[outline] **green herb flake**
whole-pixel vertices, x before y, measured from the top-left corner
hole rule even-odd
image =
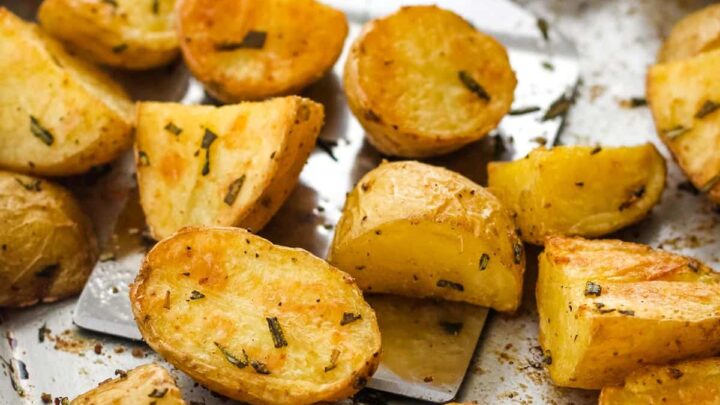
[[[160,389],[154,388],[150,394],[148,394],[148,397],[155,398],[163,398],[166,394],[168,392],[168,388]]]
[[[481,271],[486,270],[490,260],[490,256],[488,254],[484,253],[481,256],[479,263],[479,267]]]
[[[463,327],[463,323],[461,322],[454,322],[440,321],[440,325],[445,332],[449,334],[454,336],[458,336],[461,331]]]
[[[218,51],[232,51],[240,49],[261,49],[264,47],[267,37],[267,32],[261,31],[250,30],[240,42],[222,42],[215,45],[215,49]]]
[[[180,135],[182,133],[182,129],[175,125],[173,122],[170,122],[163,128],[167,131],[176,136]]]
[[[149,157],[146,152],[142,151],[138,151],[138,165],[142,167],[150,166],[150,162]]]
[[[480,98],[486,101],[490,101],[491,99],[490,95],[487,92],[468,72],[463,70],[458,72],[458,76],[460,80],[467,89],[474,93]]]
[[[628,316],[633,316],[635,315],[635,311],[633,310],[618,310],[618,313]]]
[[[40,124],[39,120],[35,116],[30,115],[30,129],[32,134],[39,139],[45,144],[51,146],[54,142],[54,137],[52,133]]]
[[[152,6],[151,11],[152,9],[153,14],[159,14],[160,6],[159,0],[152,0]]]
[[[543,18],[538,18],[536,24],[544,40],[547,41],[549,40],[549,25],[548,21]]]
[[[584,294],[586,296],[594,296],[599,297],[602,293],[602,288],[600,285],[595,283],[591,281],[587,281],[586,284]]]
[[[679,125],[670,129],[662,131],[666,137],[672,140],[677,138],[681,136],[690,131],[690,129],[680,125]]]
[[[252,361],[251,364],[256,373],[263,375],[269,375],[270,373],[265,363],[258,361]]]
[[[542,118],[542,121],[546,121],[554,119],[563,115],[568,111],[573,101],[564,94],[552,103]]]
[[[324,372],[328,372],[336,368],[337,362],[338,359],[341,352],[337,349],[333,349],[330,357],[330,361],[328,366],[324,367]]]
[[[46,322],[38,329],[38,340],[41,344],[42,343],[44,342],[46,337],[50,332],[50,331],[47,327],[47,326]]]
[[[205,295],[202,293],[196,290],[193,290],[189,299],[190,300],[197,300],[205,298]]]
[[[128,48],[128,44],[124,43],[113,46],[111,49],[113,53],[118,54],[123,52]]]
[[[21,179],[19,178],[15,178],[15,179],[25,190],[30,191],[37,192],[41,191],[41,180],[37,179],[32,179],[30,182],[26,183]]]
[[[700,188],[701,193],[706,193],[712,190],[716,185],[720,183],[720,173],[713,177]]]
[[[720,104],[714,102],[709,100],[707,100],[701,107],[697,112],[695,115],[695,118],[700,119],[702,119],[709,115],[713,113],[717,110],[720,109]]]
[[[620,105],[625,108],[635,108],[647,106],[647,101],[645,98],[641,97],[631,97],[631,98],[624,100],[620,100]]]
[[[118,7],[118,2],[117,4],[116,0],[101,0],[101,2],[112,6],[114,7]]]
[[[613,308],[609,308],[611,309],[599,309],[599,311],[601,314],[605,314],[614,312],[617,310]]]
[[[554,71],[555,69],[554,65],[552,63],[545,61],[544,60],[541,64],[541,66],[545,69],[549,71]]]
[[[515,242],[513,245],[513,259],[515,264],[519,264],[522,262],[523,252],[523,246],[521,242]]]
[[[228,190],[224,198],[225,204],[232,206],[236,200],[238,195],[242,188],[246,179],[246,175],[243,175],[235,180],[229,185]]]
[[[57,271],[60,267],[61,266],[57,263],[53,264],[47,265],[37,272],[35,274],[36,277],[45,278],[50,278],[54,276]]]
[[[201,142],[201,148],[206,151],[205,156],[205,162],[201,172],[203,176],[209,175],[210,169],[210,147],[218,137],[215,133],[210,130],[206,128],[203,138]]]
[[[515,109],[510,111],[509,115],[513,116],[517,116],[522,115],[533,113],[541,110],[541,108],[536,106],[530,106],[532,107],[527,107]]]
[[[244,349],[242,351],[243,355],[243,359],[240,359],[232,354],[227,349],[217,342],[214,342],[215,346],[219,349],[229,363],[241,369],[247,367],[249,363],[248,357]]]
[[[447,288],[456,290],[462,292],[464,291],[464,287],[462,284],[443,279],[441,279],[437,281],[436,286],[442,288]]]
[[[271,317],[266,319],[269,329],[271,333],[275,348],[279,348],[286,347],[288,344],[285,339],[284,334],[281,327],[277,317]]]
[[[342,326],[352,323],[358,320],[362,319],[362,318],[361,314],[357,314],[348,312],[344,312],[340,324]]]
[[[603,147],[597,146],[590,151],[590,156],[595,155],[601,152]]]

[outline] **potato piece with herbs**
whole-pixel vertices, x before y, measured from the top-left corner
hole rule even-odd
[[[343,13],[314,0],[180,0],[178,6],[178,31],[181,38],[181,48],[186,63],[196,78],[204,84],[206,91],[214,97],[226,103],[294,94],[321,78],[336,62],[341,52],[348,30],[347,21]]]
[[[672,404],[680,405],[684,404],[705,405],[711,405],[720,403],[720,358],[693,360],[680,363],[657,366],[648,366],[635,371],[626,378],[623,387],[603,387],[598,405]]]
[[[706,7],[698,11],[691,13],[675,24],[670,34],[663,44],[658,56],[658,62],[662,63],[667,62],[690,58],[699,54],[705,52],[720,48],[720,4],[715,4]]]
[[[574,235],[596,237],[611,233],[640,220],[659,202],[665,186],[666,174],[665,161],[652,144],[645,144],[640,146],[607,148],[578,146],[561,146],[549,150],[542,147],[531,152],[527,158],[511,162],[491,162],[488,166],[489,189],[514,213],[523,240],[541,246],[547,235]]]
[[[0,166],[14,171],[52,176],[76,174],[88,171],[92,167],[112,160],[131,144],[132,126],[132,105],[121,87],[100,71],[67,53],[60,44],[47,36],[36,25],[23,21],[0,6],[0,68],[3,72],[0,78]]]
[[[323,124],[324,116],[322,105],[300,97],[286,97],[267,101],[218,107],[164,103],[139,103],[137,111],[136,160],[141,203],[153,237],[159,240],[188,225],[205,225],[238,226],[258,231],[266,224],[283,203],[295,187],[299,174],[315,144],[316,138]]]
[[[136,70],[155,68],[171,63],[179,54],[179,44],[174,28],[174,12],[175,0],[44,0],[38,11],[38,19],[45,30],[94,62],[115,67]]]
[[[58,186],[37,178],[1,171],[0,173],[0,307],[13,307],[29,306],[39,302],[51,302],[74,295],[81,291],[95,263],[98,253],[92,225],[70,193]]]
[[[117,378],[101,382],[99,386],[81,395],[73,400],[69,405],[182,405],[186,404],[173,378],[165,368],[156,364],[146,364],[126,372],[116,372]]]
[[[353,45],[345,65],[344,88],[350,108],[367,132],[368,141],[384,154],[417,158],[447,153],[479,139],[495,128],[511,107],[516,81],[505,48],[493,38],[476,30],[470,23],[455,13],[433,6],[402,7],[396,14],[369,22]]]
[[[130,293],[134,315],[145,341],[171,363],[205,386],[228,397],[253,404],[298,405],[337,400],[348,397],[363,387],[373,373],[379,360],[380,335],[375,314],[349,276],[303,250],[277,246],[244,230],[236,228],[186,228],[159,243],[147,255]]]
[[[720,49],[714,51],[703,53],[693,58],[653,66],[649,71],[647,82],[647,97],[659,136],[672,153],[676,161],[696,188],[707,194],[711,201],[720,204],[720,81],[717,76],[720,71]]]
[[[549,237],[539,260],[539,274],[536,293],[539,316],[540,343],[545,353],[551,379],[557,386],[590,389],[598,389],[608,385],[619,385],[634,370],[643,365],[661,364],[692,357],[710,356],[718,353],[720,342],[720,275],[696,260],[662,251],[653,250],[648,246],[613,240],[588,240],[580,238]]]
[[[374,293],[387,293],[416,297],[434,297],[491,307],[500,311],[514,311],[520,304],[525,259],[523,247],[510,214],[490,192],[461,175],[445,169],[416,162],[384,163],[364,176],[348,197],[332,243],[329,262],[352,275],[364,291]]]

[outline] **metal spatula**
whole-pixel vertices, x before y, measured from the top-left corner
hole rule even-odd
[[[494,145],[505,145],[500,150],[489,141],[478,142],[450,155],[433,160],[433,164],[445,165],[480,183],[484,182],[484,164],[491,159],[513,159],[522,157],[537,146],[554,144],[578,79],[579,69],[575,48],[544,22],[508,0],[420,0],[411,2],[384,0],[332,0],[326,2],[347,12],[351,25],[349,44],[367,20],[388,14],[405,4],[433,3],[461,14],[482,31],[493,35],[507,47],[518,81],[513,112],[503,120],[497,132]],[[489,310],[459,303],[425,301],[397,297],[371,296],[369,300],[378,314],[383,340],[383,356],[380,368],[368,385],[372,388],[432,402],[447,402],[457,394],[481,334]],[[332,235],[332,226],[339,218],[346,193],[364,173],[376,166],[382,157],[363,141],[363,130],[349,112],[340,85],[344,54],[333,73],[307,91],[305,95],[323,103],[326,107],[327,121],[316,150],[308,161],[296,190],[262,234],[276,243],[304,248],[324,258]],[[141,339],[131,314],[128,296],[128,284],[133,280],[148,245],[143,233],[144,223],[136,192],[129,189],[120,218],[104,218],[109,223],[115,223],[115,229],[105,244],[105,253],[95,269],[78,302],[73,321],[82,328],[132,339]],[[175,87],[188,86],[182,101],[186,103],[202,103],[205,95],[197,82],[185,79]],[[132,175],[132,161],[126,157],[113,169],[125,179]],[[142,83],[141,93],[149,94],[147,83]],[[164,92],[152,98],[169,98]]]

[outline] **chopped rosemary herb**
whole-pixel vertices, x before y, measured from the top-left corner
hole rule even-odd
[[[480,270],[486,270],[487,267],[490,260],[490,256],[488,254],[484,253],[481,256],[479,263]]]
[[[240,49],[261,49],[264,47],[267,37],[267,33],[264,31],[258,31],[250,30],[240,42],[223,42],[215,44],[215,49],[218,51],[232,51]]]
[[[340,324],[342,326],[349,324],[361,319],[362,318],[361,314],[356,314],[354,313],[344,312]]]
[[[379,123],[382,122],[382,118],[373,110],[372,109],[368,109],[366,110],[365,111],[365,118],[370,121]]]
[[[713,177],[707,182],[706,182],[700,190],[702,193],[706,193],[710,191],[719,183],[720,183],[720,173]]]
[[[513,259],[515,264],[519,264],[522,262],[523,250],[523,246],[521,242],[515,242],[513,245],[513,255],[514,255]]]
[[[157,15],[159,13],[160,3],[159,5],[159,0],[152,0],[152,12]]]
[[[114,7],[118,7],[118,2],[117,4],[116,0],[101,0],[102,2],[110,5]]]
[[[321,138],[317,138],[316,141],[316,145],[326,153],[328,154],[328,155],[333,161],[338,162],[338,159],[334,153],[333,149],[333,145],[329,144],[331,143]]]
[[[631,196],[618,207],[619,211],[622,211],[629,208],[645,195],[646,189],[644,185],[641,185],[632,192]]]
[[[662,131],[666,137],[670,139],[674,139],[679,137],[683,135],[689,131],[690,129],[680,125],[679,125],[670,129]]]
[[[60,268],[60,264],[56,263],[54,264],[47,265],[37,272],[35,274],[36,277],[45,278],[49,278],[53,277],[57,270]]]
[[[46,335],[50,333],[50,331],[47,327],[47,325],[45,322],[38,330],[38,340],[41,344],[45,341]]]
[[[123,43],[112,47],[111,49],[113,53],[114,53],[118,54],[123,52],[128,48],[128,44],[124,43]]]
[[[139,166],[150,166],[150,162],[149,157],[146,152],[142,151],[138,151],[138,162]]]
[[[620,103],[622,107],[629,108],[635,108],[642,107],[647,105],[647,101],[645,98],[639,97],[632,97],[626,100],[622,100]]]
[[[23,182],[20,178],[15,178],[18,183],[24,188],[28,191],[32,191],[37,192],[41,191],[41,181],[38,179],[33,179],[28,183]]]
[[[520,109],[510,110],[509,115],[513,116],[517,116],[531,113],[536,112],[541,110],[541,108],[536,106],[530,106],[532,107],[518,108]]]
[[[189,299],[190,300],[197,300],[205,298],[205,295],[202,293],[196,290],[193,290]]]
[[[491,99],[490,95],[487,92],[467,71],[459,71],[458,76],[461,81],[466,88],[477,95],[480,98],[486,101],[490,101]]]
[[[440,325],[446,333],[447,333],[454,336],[458,336],[463,327],[463,323],[461,322],[452,322],[440,321]]]
[[[177,136],[181,134],[182,133],[182,129],[177,126],[172,122],[169,122],[164,128],[164,129],[172,134]]]
[[[685,374],[680,370],[676,368],[670,367],[667,370],[668,373],[670,377],[674,379],[678,379],[682,377]]]
[[[330,359],[329,365],[324,368],[324,372],[328,372],[336,368],[337,362],[338,359],[341,352],[337,349],[333,349],[331,354]]]
[[[38,138],[44,143],[50,147],[54,142],[54,137],[52,133],[41,125],[38,119],[30,114],[30,128],[31,132],[34,136]]]
[[[545,69],[549,71],[554,71],[555,69],[554,65],[552,63],[545,61],[544,60],[541,64],[541,66]]]
[[[266,318],[269,329],[271,333],[275,348],[279,348],[286,347],[288,344],[285,339],[284,334],[281,327],[277,317]]]
[[[256,373],[264,375],[269,375],[270,373],[265,363],[258,361],[252,361],[251,364]]]
[[[566,95],[562,94],[559,98],[552,103],[542,118],[542,121],[547,121],[561,116],[565,114],[569,109],[573,100],[568,99]]]
[[[591,150],[590,155],[594,155],[600,153],[602,151],[602,147],[598,146],[596,146]]]
[[[618,310],[618,313],[629,316],[633,316],[635,315],[635,311],[633,310]]]
[[[536,23],[539,30],[544,40],[549,40],[549,25],[548,21],[543,18],[538,18]]]
[[[464,291],[464,287],[462,284],[443,279],[441,279],[437,281],[436,286],[442,288],[448,288],[456,290],[462,292]]]
[[[586,296],[600,296],[602,293],[602,287],[598,284],[595,283],[591,281],[587,281],[586,284],[584,294]]]
[[[201,148],[205,150],[205,162],[202,169],[202,175],[205,176],[209,174],[210,170],[210,148],[212,144],[218,137],[217,135],[210,130],[206,128],[201,144]]]
[[[697,112],[695,115],[695,118],[700,119],[702,119],[716,111],[716,110],[720,109],[720,104],[714,102],[709,100],[707,100]]]
[[[697,273],[699,270],[699,263],[696,261],[694,260],[690,260],[687,265],[693,272]]]
[[[249,363],[248,357],[244,349],[242,350],[243,358],[244,359],[240,359],[231,353],[224,347],[217,342],[214,342],[215,346],[219,349],[229,363],[241,369],[247,367]]]
[[[224,198],[224,201],[227,205],[232,206],[236,200],[238,195],[240,191],[243,186],[247,176],[243,174],[243,175],[235,180],[229,185],[228,190]]]
[[[148,397],[155,398],[163,398],[166,394],[168,392],[168,388],[165,388],[161,390],[154,388],[150,394],[148,394]]]
[[[610,309],[599,309],[599,311],[601,314],[605,314],[614,312],[617,310],[613,308]]]

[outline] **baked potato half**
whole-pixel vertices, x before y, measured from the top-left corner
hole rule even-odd
[[[447,153],[479,139],[495,128],[511,107],[517,82],[504,47],[492,37],[476,30],[471,24],[455,13],[433,6],[402,7],[395,14],[369,22],[352,46],[344,69],[344,88],[351,110],[367,132],[367,140],[383,154],[414,158],[418,158]]]
[[[25,22],[6,9],[0,7],[0,69],[4,72],[0,77],[0,167],[19,172],[56,176],[82,173],[94,166],[108,162],[131,145],[132,127],[132,105],[122,88],[98,70],[66,52],[61,45],[42,32],[37,25]]]
[[[666,167],[664,159],[653,145],[648,143],[640,146],[607,148],[580,146],[561,146],[548,149],[543,147],[533,150],[526,158],[510,162],[492,162],[488,164],[488,180],[490,189],[513,213],[524,241],[541,246],[548,235],[573,235],[596,237],[610,233],[641,220],[660,200],[666,182]]]
[[[685,404],[706,405],[717,404],[720,400],[720,358],[709,358],[659,366],[647,366],[632,373],[625,379],[624,387],[603,387],[598,405],[674,404],[679,405]]]
[[[643,245],[613,240],[590,240],[557,236],[547,238],[544,251],[539,257],[539,275],[536,293],[539,316],[540,343],[545,352],[550,377],[557,386],[598,389],[608,385],[620,385],[626,376],[640,366],[666,363],[687,358],[711,356],[720,352],[720,275],[694,259],[652,249]]]
[[[186,64],[197,79],[203,83],[207,92],[217,99],[227,103],[294,94],[321,78],[336,62],[341,52],[348,30],[347,21],[343,13],[314,0],[178,0],[178,32],[181,39],[181,48]]]
[[[258,231],[265,225],[293,190],[300,172],[315,144],[316,138],[323,124],[324,116],[322,105],[303,98],[293,96],[266,101],[218,107],[164,103],[139,103],[137,109],[136,156],[137,172],[141,203],[152,235],[159,240],[188,225],[207,225],[238,226]]]
[[[510,214],[490,192],[466,178],[451,171],[417,162],[404,162],[384,163],[364,176],[347,198],[343,212],[336,229],[330,252],[329,262],[352,275],[362,290],[374,293],[387,293],[415,297],[434,297],[491,307],[500,311],[514,311],[520,305],[525,259],[523,247]]]
[[[0,307],[18,307],[27,306],[40,302],[51,302],[80,293],[94,265],[98,255],[96,241],[91,223],[71,194],[62,188],[44,180],[0,170]]]
[[[704,52],[720,48],[720,4],[713,4],[688,15],[678,22],[673,28],[670,34],[663,44],[658,54],[658,62],[662,63],[667,62],[690,58]]]
[[[126,372],[116,372],[120,377],[101,382],[99,386],[81,395],[73,400],[70,405],[186,405],[174,380],[167,370],[158,364],[146,364]]]
[[[171,363],[207,387],[228,397],[253,404],[299,405],[344,399],[363,387],[376,368],[379,359],[380,335],[375,314],[349,276],[303,250],[277,246],[240,228],[186,228],[160,242],[149,252],[130,292],[133,312],[145,341]]]
[[[713,202],[720,203],[720,82],[717,75],[720,70],[720,48],[688,59],[656,65],[650,68],[647,81],[647,97],[659,136],[672,153],[674,158],[693,184],[700,190],[708,195]]]
[[[126,69],[141,70],[159,67],[172,62],[179,54],[179,44],[174,27],[174,12],[175,0],[44,0],[38,11],[38,19],[45,30],[90,60],[105,65]]]

